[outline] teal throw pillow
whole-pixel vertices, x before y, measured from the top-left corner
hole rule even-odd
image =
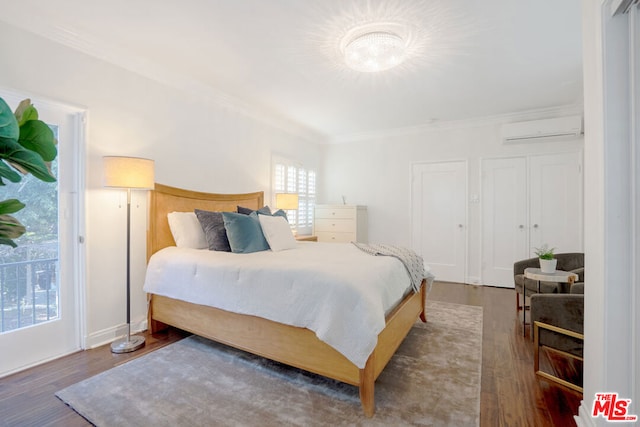
[[[270,248],[265,238],[259,221],[257,212],[253,212],[249,215],[227,212],[223,212],[222,215],[232,253],[249,253],[267,250]]]

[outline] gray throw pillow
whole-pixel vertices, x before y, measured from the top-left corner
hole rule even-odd
[[[256,210],[240,206],[237,206],[237,213],[248,215],[255,211]],[[271,215],[271,211],[269,207],[268,206],[264,206],[256,211],[257,213],[265,215]]]
[[[286,212],[284,210],[280,209],[278,210],[271,215],[274,216],[280,216],[284,217],[287,221],[288,223],[288,218]]]
[[[208,246],[210,250],[231,252],[231,247],[227,235],[222,214],[221,212],[215,212],[196,209],[195,213],[203,229]]]

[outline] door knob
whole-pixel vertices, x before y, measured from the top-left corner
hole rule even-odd
[[[519,229],[524,229],[524,225],[520,224],[522,225],[519,225]]]
[[[538,228],[539,227],[538,224],[534,224],[533,227],[534,228]]]
[[[462,229],[463,228],[463,224],[458,224],[458,228]]]

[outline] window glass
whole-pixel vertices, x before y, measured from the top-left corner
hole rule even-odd
[[[313,216],[316,199],[316,172],[305,168],[297,162],[284,159],[275,159],[273,167],[273,198],[275,203],[275,194],[280,193],[291,193],[298,194],[299,200],[297,210],[287,210],[287,216],[292,229],[301,235],[311,234],[313,225]]]

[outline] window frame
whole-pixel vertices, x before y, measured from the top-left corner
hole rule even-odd
[[[286,211],[293,232],[298,235],[311,235],[313,230],[314,214],[314,210],[317,199],[317,173],[315,169],[306,167],[302,162],[281,156],[273,155],[271,169],[271,204],[276,210],[276,193],[291,193],[298,194],[299,200],[298,209]],[[278,171],[278,167],[284,167],[283,173]],[[304,177],[303,181],[300,177]]]

